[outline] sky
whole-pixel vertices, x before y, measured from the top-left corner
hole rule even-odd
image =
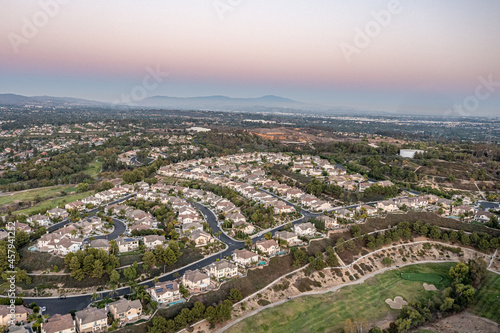
[[[146,96],[164,95],[182,97],[216,95],[235,97],[257,97],[271,94],[316,104],[386,112],[479,115],[500,115],[500,1],[428,0],[413,1],[409,0],[360,0],[354,1],[326,0],[105,0],[37,0],[0,0],[0,93],[13,93],[30,96],[42,95],[76,97],[111,102],[134,91],[146,91]],[[151,71],[161,74],[154,80]]]

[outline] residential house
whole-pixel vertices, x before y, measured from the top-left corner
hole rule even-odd
[[[131,237],[120,237],[116,239],[116,242],[118,246],[119,252],[128,252],[136,250],[139,248],[139,243],[138,239]]]
[[[183,276],[182,278],[182,282],[181,282],[186,288],[191,289],[202,289],[207,288],[210,284],[210,278],[208,275],[197,270],[193,271],[189,270],[187,270]]]
[[[364,192],[367,188],[371,187],[372,183],[366,182],[361,182],[363,183],[359,183],[359,192]]]
[[[73,210],[83,211],[86,208],[85,203],[84,203],[81,201],[73,201],[75,202],[68,203],[65,205],[65,209],[68,211]]]
[[[92,241],[91,241],[89,245],[90,248],[92,248],[104,250],[107,252],[110,250],[109,241],[105,239],[96,239]]]
[[[493,215],[492,213],[487,211],[480,210],[475,213],[474,219],[480,222],[488,222]]]
[[[356,210],[363,214],[363,213],[367,215],[367,216],[371,216],[376,214],[377,213],[377,209],[376,208],[365,204],[366,205],[361,205],[356,208]]]
[[[234,222],[232,226],[233,230],[238,231],[240,231],[246,234],[253,234],[255,231],[255,226],[246,222]]]
[[[192,241],[197,245],[195,246],[201,246],[206,245],[215,241],[215,240],[211,235],[204,231],[196,230],[194,230],[189,236]]]
[[[75,322],[71,314],[62,315],[56,314],[48,319],[46,323],[42,323],[41,330],[42,333],[72,333],[76,332]]]
[[[353,216],[354,215],[353,212],[347,209],[343,208],[342,208],[335,211],[336,216],[340,217],[341,218],[349,218]]]
[[[217,261],[209,265],[206,269],[206,272],[207,270],[209,276],[217,279],[224,278],[230,278],[234,277],[238,275],[238,269],[236,265],[231,263],[226,260],[220,260],[222,261]]]
[[[279,231],[275,233],[276,240],[277,239],[288,242],[286,243],[291,246],[295,244],[300,240],[298,240],[298,236],[297,234],[293,232],[283,231]]]
[[[459,205],[461,206],[456,206],[452,208],[452,214],[456,216],[463,214],[474,213],[474,208],[469,206],[463,205]]]
[[[261,240],[256,242],[255,244],[257,249],[261,251],[263,253],[269,255],[267,256],[272,256],[276,254],[280,251],[280,247],[276,241],[271,239],[272,240]]]
[[[54,208],[52,209],[47,211],[48,216],[51,218],[59,218],[63,219],[69,216],[68,212],[64,209],[60,208]]]
[[[165,242],[165,236],[153,235],[148,235],[143,237],[143,242],[147,249],[153,249],[158,245],[163,245]]]
[[[396,204],[393,200],[385,200],[383,201],[377,202],[376,206],[378,210],[379,209],[380,209],[386,212],[391,212],[396,211],[398,210],[398,206]]]
[[[169,281],[157,284],[153,287],[147,289],[147,291],[151,296],[152,300],[157,302],[160,304],[166,304],[174,302],[180,300],[181,296],[177,282],[173,281]]]
[[[14,226],[15,230],[22,231],[23,231],[29,234],[32,232],[32,228],[27,224],[19,222],[15,221],[17,222],[14,222]]]
[[[298,224],[294,226],[294,232],[299,236],[314,236],[316,232],[316,228],[315,227],[311,222],[307,222],[307,223]]]
[[[30,223],[35,224],[35,223],[39,225],[40,226],[49,226],[49,225],[51,222],[49,217],[44,215],[36,214],[38,215],[34,215],[27,218],[27,222]]]
[[[339,227],[339,225],[337,222],[336,218],[333,218],[325,215],[322,215],[317,218],[325,223],[325,228],[328,229],[335,229]]]
[[[8,305],[0,305],[0,326],[10,326],[12,319],[16,323],[26,323],[29,315],[33,313],[33,310],[25,307],[21,305],[15,306],[14,312],[14,318],[11,317],[11,309],[9,309]]]
[[[76,328],[78,333],[85,333],[92,332],[103,331],[107,329],[107,313],[106,309],[100,309],[93,307],[89,307],[75,313]]]
[[[113,315],[114,319],[118,320],[122,323],[130,322],[134,322],[141,318],[142,312],[142,306],[141,301],[137,299],[132,301],[123,298],[118,301],[109,304],[108,306],[109,312]]]
[[[242,250],[235,250],[233,253],[233,259],[236,263],[241,265],[243,266],[247,266],[251,265],[251,264],[259,261],[259,255],[255,253],[245,249],[240,249]]]

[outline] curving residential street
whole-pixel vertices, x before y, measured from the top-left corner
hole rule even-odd
[[[228,236],[221,230],[216,215],[207,207],[199,203],[194,202],[194,206],[204,215],[207,222],[215,234],[220,231],[219,239],[227,245],[226,249],[216,254],[210,256],[158,277],[160,282],[172,280],[176,278],[173,274],[177,273],[181,276],[188,270],[194,270],[202,268],[214,262],[218,259],[232,255],[235,249],[240,249],[244,247],[244,242],[235,240]],[[59,313],[66,313],[72,310],[80,310],[88,306],[92,301],[92,294],[69,296],[65,299],[60,299],[57,297],[24,298],[27,303],[35,302],[37,305],[46,307],[46,313],[51,315]],[[125,225],[119,219],[113,219],[115,223],[115,230],[108,235],[95,237],[98,238],[115,239],[121,235],[126,229]],[[261,232],[252,238],[253,242],[264,239],[264,233],[271,232],[273,235],[284,227],[284,224]],[[302,223],[305,219],[312,217],[318,216],[322,213],[312,213],[306,210],[301,209],[302,217],[290,223],[295,224]],[[116,290],[115,296],[121,296],[130,293],[130,287],[124,287]],[[138,284],[149,287],[153,285],[153,280],[149,280]],[[99,293],[101,297],[109,296],[110,290]],[[353,208],[359,205],[352,205],[344,208]],[[115,201],[122,202],[129,197]],[[296,207],[296,205],[288,201],[286,202]],[[368,204],[374,204],[375,202]]]

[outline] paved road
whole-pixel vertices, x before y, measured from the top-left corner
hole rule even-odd
[[[52,232],[61,228],[65,226],[71,222],[67,217],[60,222],[47,227],[47,232]],[[109,203],[107,204],[110,205],[120,203],[127,200],[133,196],[133,194],[129,194],[119,199]],[[86,210],[85,212],[91,215],[97,212],[99,208],[93,208],[95,209]]]
[[[62,300],[57,298],[23,298],[28,304],[34,302],[41,306],[45,306],[47,309],[46,313],[51,315],[59,313],[65,314],[72,310],[80,310],[86,308],[91,301],[92,295],[74,295]],[[219,254],[204,259],[158,277],[159,281],[162,282],[175,279],[174,274],[177,273],[181,276],[188,270],[195,270],[206,266],[214,262],[218,259],[232,254],[234,250],[239,249],[244,247],[244,242],[238,241],[232,239],[222,232],[219,237],[222,242],[226,243],[227,248]],[[205,215],[207,222],[212,229],[214,233],[221,231],[216,216],[210,209],[198,203],[193,204]],[[306,210],[301,210],[304,217],[292,222],[294,224],[301,223],[306,218],[320,215],[320,213],[312,213]],[[130,293],[130,287],[125,287],[117,290],[117,295],[121,296]],[[152,286],[154,282],[150,281],[139,284],[148,287]],[[282,229],[282,225],[271,230],[272,234]],[[263,239],[265,235],[259,235],[252,240],[255,241]],[[102,292],[101,297],[109,296],[109,292]],[[353,205],[345,208],[353,208],[359,205]],[[122,198],[116,202],[120,202],[128,198]],[[372,204],[377,202],[367,203]]]

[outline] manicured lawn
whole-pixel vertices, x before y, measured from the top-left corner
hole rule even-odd
[[[24,214],[31,215],[36,212],[39,211],[51,209],[57,207],[59,204],[72,202],[78,200],[80,200],[88,196],[92,195],[93,191],[86,191],[88,192],[79,193],[66,196],[52,199],[46,200],[32,207],[17,211],[14,212],[17,214]]]
[[[471,308],[471,312],[479,316],[487,318],[496,322],[500,324],[500,275],[489,272],[487,274],[480,289],[476,291],[476,295],[473,304],[469,307]]]
[[[6,195],[0,196],[0,205],[9,204],[16,201],[28,201],[33,200],[38,197],[42,200],[56,196],[60,196],[60,192],[64,191],[66,193],[77,190],[73,185],[62,185],[59,186],[40,188],[18,192],[11,195]]]
[[[400,310],[393,310],[385,303],[385,299],[401,296],[408,302],[419,300],[424,301],[438,296],[440,292],[432,291],[425,291],[421,281],[413,281],[402,279],[398,270],[392,270],[370,278],[361,285],[346,286],[337,292],[298,298],[273,308],[265,310],[230,328],[227,332],[318,332],[342,330],[345,319],[364,318],[370,322],[383,319],[390,313],[398,314]],[[412,272],[430,273],[446,276],[453,263],[414,265],[401,268],[401,272]],[[435,285],[439,290],[451,284],[449,278],[445,278]]]

